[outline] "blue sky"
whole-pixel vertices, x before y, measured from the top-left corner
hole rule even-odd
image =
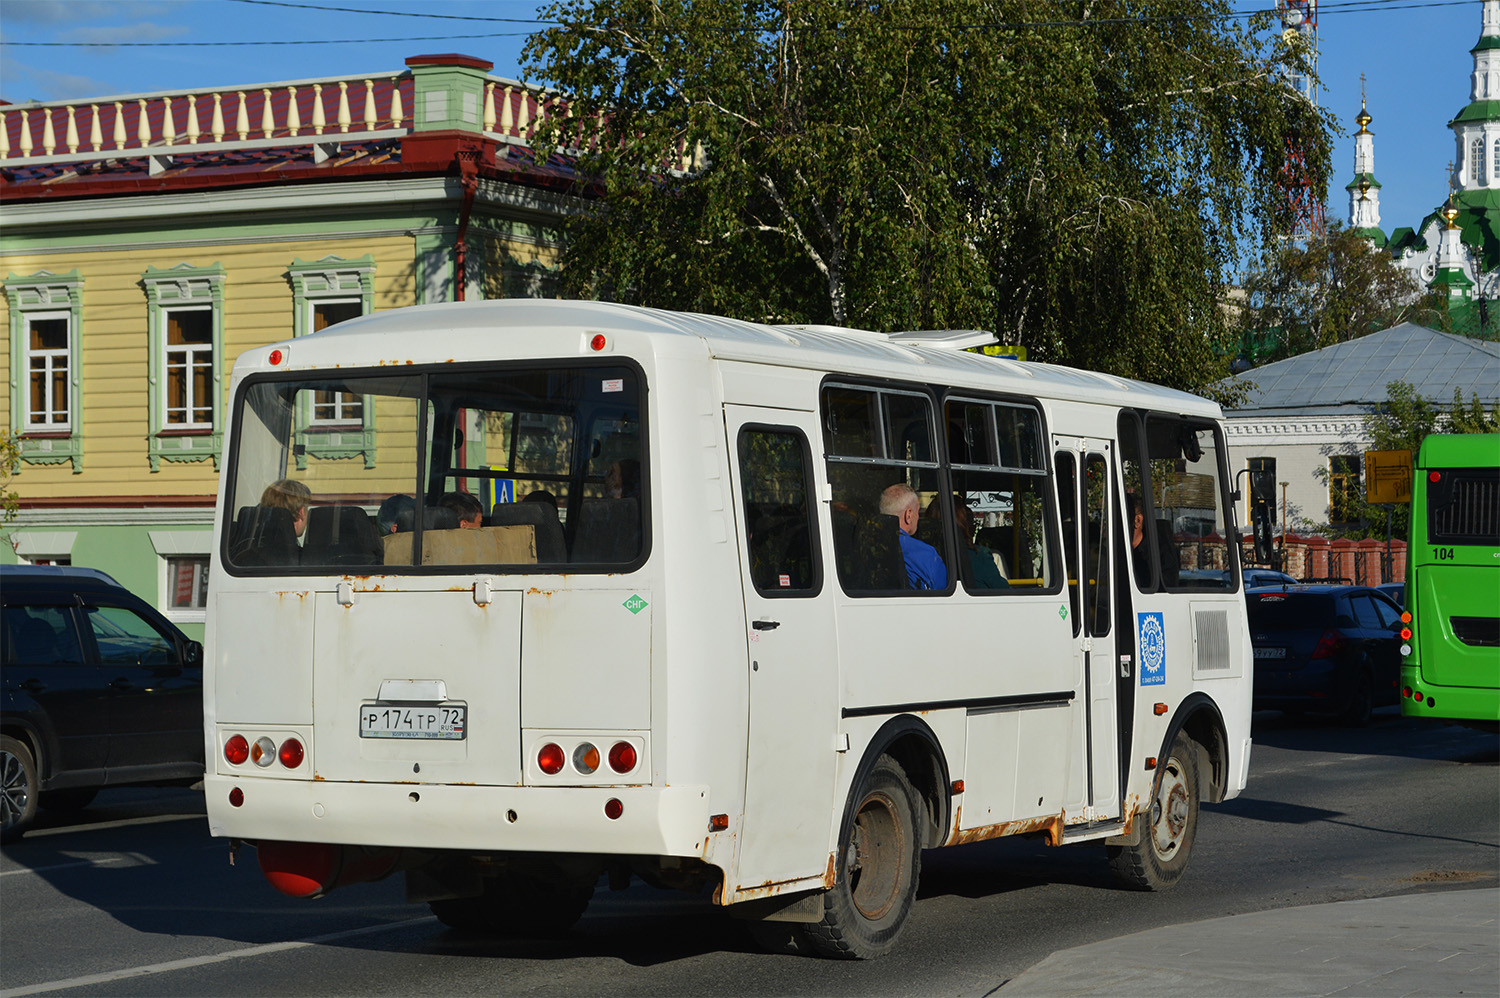
[[[518,78],[520,51],[539,5],[531,0],[307,0],[328,7],[356,8],[365,14],[247,3],[236,0],[0,0],[0,95],[13,102],[215,87],[329,76],[399,72],[410,55],[456,51],[494,61],[496,74]],[[1447,165],[1456,151],[1447,123],[1469,100],[1470,49],[1479,36],[1482,0],[1323,0],[1319,21],[1321,104],[1333,111],[1347,132],[1336,143],[1329,217],[1344,219],[1348,209],[1343,185],[1353,176],[1353,119],[1360,106],[1360,73],[1365,73],[1381,194],[1381,227],[1414,226],[1447,196]],[[123,42],[192,43],[232,41],[319,42],[315,44],[124,46]],[[381,11],[518,19],[519,23],[391,16]],[[1236,9],[1249,10],[1271,5],[1236,0]],[[28,42],[70,43],[62,47],[31,47]],[[109,42],[110,47],[81,47],[83,42]]]

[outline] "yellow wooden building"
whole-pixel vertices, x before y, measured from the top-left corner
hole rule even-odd
[[[8,349],[1,353],[8,430],[19,435],[22,462],[13,480],[22,507],[0,546],[0,562],[67,563],[103,569],[200,637],[227,389],[233,364],[241,350],[314,330],[368,312],[427,302],[549,293],[559,219],[575,207],[572,165],[565,157],[537,160],[526,141],[546,96],[489,74],[492,64],[469,56],[414,56],[402,72],[255,85],[236,90],[119,95],[84,102],[0,106],[0,264],[3,268]],[[311,417],[304,436],[308,453],[333,460],[374,463],[373,415],[345,401]]]

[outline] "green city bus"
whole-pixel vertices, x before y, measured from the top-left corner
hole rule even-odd
[[[1414,468],[1403,636],[1402,714],[1466,722],[1491,729],[1500,728],[1500,434],[1433,434],[1423,441]]]

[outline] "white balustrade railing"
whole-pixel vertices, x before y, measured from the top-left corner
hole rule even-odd
[[[11,166],[146,156],[164,156],[236,148],[319,145],[402,136],[414,130],[405,108],[418,106],[410,73],[389,76],[308,80],[237,89],[162,92],[88,100],[0,106],[0,164]],[[482,130],[498,141],[515,144],[528,143],[551,98],[514,81],[492,78],[485,81]]]

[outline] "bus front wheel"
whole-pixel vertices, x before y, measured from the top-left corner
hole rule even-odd
[[[821,921],[803,927],[809,947],[822,955],[850,959],[867,959],[881,956],[893,947],[914,902],[920,870],[921,847],[917,821],[921,800],[902,768],[888,756],[881,756],[851,800],[835,868],[835,885],[823,895],[824,909]]]
[[[1111,868],[1125,885],[1140,890],[1161,890],[1172,886],[1180,880],[1186,870],[1195,838],[1199,816],[1198,745],[1180,732],[1174,740],[1168,759],[1159,768],[1146,826],[1135,845],[1112,845],[1107,847]]]

